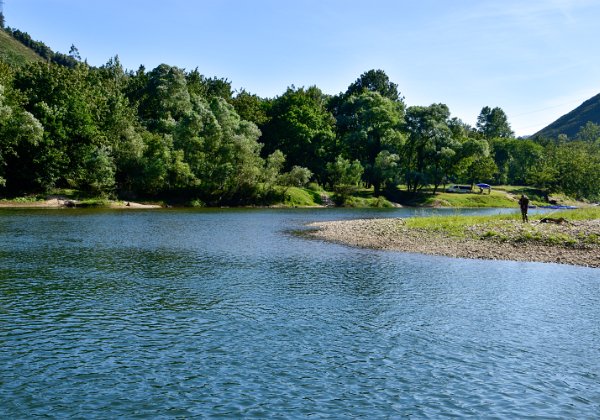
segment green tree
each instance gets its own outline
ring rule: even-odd
[[[339,135],[341,140],[342,150],[347,157],[358,160],[365,169],[365,180],[369,186],[373,184],[376,194],[380,194],[381,180],[375,172],[375,161],[380,152],[387,150],[391,153],[396,153],[402,148],[405,138],[401,130],[404,119],[404,103],[396,102],[384,97],[377,92],[366,91],[357,95],[350,96],[341,104],[337,118]]]
[[[91,150],[99,150],[108,145],[106,133],[102,130],[100,120],[110,113],[107,103],[104,86],[98,82],[96,71],[84,64],[79,64],[72,69],[57,65],[33,64],[19,71],[15,77],[15,86],[23,92],[26,99],[25,108],[35,116],[44,127],[44,138],[38,147],[28,153],[30,171],[19,180],[30,188],[47,189],[57,185],[85,188],[85,185],[78,185],[79,181],[85,177],[84,172],[91,176],[97,167],[88,167]]]
[[[266,99],[261,98],[255,94],[251,94],[243,89],[234,96],[230,101],[230,102],[234,107],[239,116],[244,120],[252,122],[258,126],[259,128],[267,123],[269,120],[268,112],[270,107],[270,101]]]
[[[0,186],[6,186],[7,182],[7,165],[14,173],[20,163],[24,162],[26,158],[25,154],[30,150],[38,146],[43,137],[43,128],[39,121],[30,113],[20,108],[16,103],[12,103],[5,93],[5,87],[0,84]],[[13,191],[18,191],[19,187],[18,181],[13,177],[9,181],[8,187]],[[27,166],[22,166],[18,169],[23,172],[27,172]]]
[[[577,140],[585,142],[592,143],[600,141],[600,125],[594,123],[589,120],[585,125],[580,128],[575,138]]]
[[[233,94],[231,82],[226,79],[214,77],[208,78],[200,74],[197,67],[196,69],[186,75],[187,84],[190,94],[199,96],[209,101],[213,97],[220,97],[230,102],[232,98]]]
[[[543,153],[543,147],[529,139],[514,139],[509,142],[510,146],[510,153],[511,157],[509,164],[508,180],[510,184],[522,185],[526,184],[529,171],[535,166],[537,160],[540,159]]]
[[[192,104],[190,95],[187,86],[186,76],[183,70],[165,64],[161,64],[150,72],[147,77],[147,83],[140,94],[140,99],[138,108],[141,119],[145,126],[150,130],[154,132],[159,132],[167,134],[172,132],[176,125],[176,121],[180,119],[191,112],[192,108]]]
[[[334,162],[327,163],[327,170],[331,186],[339,197],[338,202],[343,202],[347,196],[356,190],[358,185],[360,182],[364,169],[358,160],[351,161],[339,155]]]
[[[377,185],[381,185],[382,189],[391,188],[395,188],[399,181],[400,174],[399,165],[400,158],[397,154],[391,153],[387,150],[383,150],[376,156],[373,170]]]
[[[511,129],[508,119],[504,111],[500,107],[491,108],[487,106],[482,108],[477,120],[477,130],[488,139],[495,138],[508,138],[512,137],[514,133]]]
[[[382,96],[396,102],[402,101],[397,84],[390,81],[386,73],[382,70],[369,70],[361,75],[356,81],[349,86],[345,94],[346,98],[355,95],[359,95],[366,92],[377,92]]]
[[[600,148],[598,144],[580,141],[572,141],[563,143],[550,143],[544,148],[542,156],[538,159],[528,173],[528,182],[545,190],[547,194],[561,192],[578,199],[600,199],[600,186],[597,181],[600,177]]]
[[[329,161],[335,150],[335,120],[326,107],[326,99],[322,92],[316,87],[311,87],[307,89],[291,87],[282,95],[274,99],[268,113],[269,121],[264,125],[261,140],[264,144],[264,153],[269,154],[279,149],[286,155],[286,171],[295,166],[307,167],[321,183],[325,177],[325,163]]]
[[[284,187],[283,196],[285,196],[287,192],[290,187],[303,187],[307,185],[310,180],[312,176],[312,172],[306,168],[294,166],[291,170],[280,175],[278,182],[278,184]]]
[[[407,108],[406,123],[409,135],[404,152],[405,181],[409,192],[416,192],[425,185],[429,183],[434,183],[434,193],[443,181],[448,169],[447,167],[454,157],[458,142],[448,124],[450,112],[446,104],[434,104],[428,107],[416,106]]]
[[[494,160],[491,156],[487,155],[483,155],[477,157],[470,162],[467,168],[466,174],[468,181],[471,185],[471,188],[477,182],[488,182],[492,180],[498,169]]]

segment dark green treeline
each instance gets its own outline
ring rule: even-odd
[[[562,192],[578,198],[598,199],[600,195],[600,127],[589,122],[574,139],[515,139],[505,114],[500,108],[483,107],[474,128],[453,117],[445,104],[407,107],[397,87],[382,70],[371,70],[361,75],[346,91],[334,96],[325,95],[318,87],[290,87],[276,98],[263,98],[245,91],[233,92],[229,80],[205,77],[196,70],[187,71],[164,64],[150,70],[125,71],[116,57],[98,69],[80,61],[66,65],[49,62],[14,68],[0,62],[0,194],[7,196],[70,187],[93,194],[128,198],[177,197],[202,201],[209,205],[266,204],[276,199],[277,186],[303,185],[312,180],[341,194],[361,185],[374,188],[375,193],[393,197],[399,187],[415,194],[427,185],[437,190],[448,182],[536,185],[549,193]]]

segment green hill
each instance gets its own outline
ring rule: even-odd
[[[565,134],[570,138],[574,138],[578,131],[582,127],[588,122],[592,122],[600,125],[600,93],[586,101],[578,107],[555,121],[532,136],[535,137],[557,138],[561,134]]]
[[[25,46],[3,30],[0,30],[0,59],[11,65],[21,66],[30,62],[41,61],[43,60],[37,53]]]

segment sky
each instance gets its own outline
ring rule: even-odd
[[[518,136],[533,134],[600,92],[600,0],[208,0],[3,0],[6,25],[27,32],[56,51],[67,53],[73,44],[77,47],[82,58],[98,67],[117,55],[126,69],[135,70],[142,64],[149,70],[163,63],[190,70],[197,68],[204,76],[229,79],[236,90],[244,89],[263,97],[274,97],[283,94],[288,86],[305,87],[315,85],[328,95],[342,92],[363,73],[371,69],[382,69],[397,86],[408,106],[445,103],[455,117],[473,126],[483,106],[499,107],[505,110],[512,128]]]

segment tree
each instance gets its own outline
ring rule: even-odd
[[[79,51],[76,46],[72,44],[69,51],[68,56],[77,61],[81,61],[81,57]]]
[[[475,182],[488,182],[492,180],[497,171],[497,167],[495,161],[491,156],[487,155],[483,155],[476,158],[472,160],[468,167],[466,172],[467,178],[472,188]]]
[[[395,188],[399,181],[399,163],[400,159],[398,155],[391,153],[387,150],[382,150],[377,156],[375,160],[373,174],[377,184],[381,186],[383,189],[392,187]]]
[[[229,101],[232,99],[233,94],[230,80],[215,77],[211,78],[207,78],[199,73],[198,68],[197,68],[186,75],[187,84],[190,94],[197,95],[209,101],[213,97],[217,96]]]
[[[11,102],[5,93],[5,87],[0,84],[0,186],[4,187],[7,183],[6,171],[8,166],[14,171],[19,163],[23,162],[26,158],[25,153],[35,147],[42,141],[43,133],[43,128],[39,121],[30,113],[22,109],[16,104]],[[16,192],[22,186],[13,178],[9,180],[8,187]],[[21,166],[20,170],[25,173],[27,166]]]
[[[399,93],[397,84],[391,82],[386,73],[382,70],[369,70],[361,75],[356,81],[349,86],[345,94],[346,98],[355,95],[359,95],[366,92],[378,92],[380,95],[393,101],[403,101]]]
[[[479,132],[489,139],[494,138],[508,138],[513,136],[513,132],[510,127],[507,116],[502,109],[498,107],[492,108],[485,106],[481,111],[477,121],[477,128]]]
[[[509,141],[510,147],[510,154],[511,158],[508,165],[508,180],[510,184],[523,185],[527,183],[527,179],[530,168],[534,167],[537,160],[540,159],[543,154],[543,147],[529,139],[513,139]]]
[[[338,201],[343,202],[348,195],[354,191],[355,191],[361,179],[364,169],[358,160],[351,161],[347,159],[344,159],[341,155],[336,158],[336,160],[327,164],[327,170],[332,187],[339,197]]]
[[[585,142],[592,143],[600,141],[600,125],[594,123],[589,120],[585,125],[581,127],[576,136],[575,139],[581,141]]]
[[[251,94],[243,89],[235,95],[230,101],[238,114],[243,120],[250,121],[257,125],[259,128],[267,123],[269,120],[268,112],[270,107],[270,101],[266,99],[263,99],[254,94]]]
[[[302,187],[306,185],[309,181],[312,176],[312,172],[306,168],[295,166],[288,172],[284,173],[280,175],[278,182],[279,185],[285,187],[283,194],[285,198],[285,196],[289,187]]]
[[[19,176],[19,182],[29,188],[45,190],[57,186],[79,187],[78,181],[84,178],[90,151],[108,145],[106,133],[102,131],[100,120],[109,113],[104,87],[98,80],[95,70],[81,63],[73,69],[57,65],[37,63],[21,69],[15,76],[15,86],[22,91],[27,99],[24,105],[26,110],[32,113],[44,128],[44,137],[42,142],[34,149],[25,154],[29,160],[26,166],[31,170]]]
[[[404,103],[393,101],[377,92],[366,91],[359,94],[350,96],[341,104],[337,118],[339,135],[341,142],[341,149],[347,158],[358,160],[365,169],[365,180],[369,186],[374,185],[375,194],[379,194],[382,180],[374,173],[375,159],[381,151],[387,150],[393,153],[398,153],[405,141],[401,128],[404,121]]]
[[[457,146],[457,141],[453,136],[448,124],[450,113],[448,107],[444,104],[434,104],[428,107],[414,106],[408,108],[406,116],[406,124],[409,134],[405,149],[405,181],[409,192],[415,193],[424,185],[430,182],[434,184],[434,192],[441,183],[445,172],[444,163],[453,157],[454,150]]]
[[[192,104],[190,94],[187,87],[186,75],[181,69],[163,64],[161,64],[150,72],[147,77],[147,82],[141,93],[138,111],[144,125],[152,131],[157,131],[163,133],[171,133],[175,126],[175,122],[189,113],[192,108]]]
[[[325,163],[330,160],[335,150],[335,120],[326,107],[326,99],[322,92],[316,87],[311,87],[307,89],[291,87],[282,95],[274,99],[267,115],[269,121],[264,125],[261,140],[264,144],[264,153],[269,154],[280,149],[286,156],[285,170],[290,170],[294,165],[308,168],[321,183],[325,178]]]

